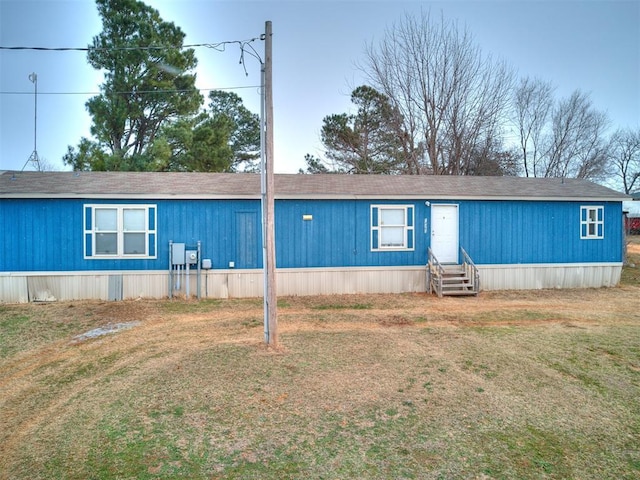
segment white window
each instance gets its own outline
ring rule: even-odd
[[[581,206],[580,237],[582,239],[604,239],[604,206]]]
[[[414,207],[411,205],[371,205],[371,249],[375,251],[386,250],[414,250]]]
[[[123,259],[156,258],[156,205],[103,205],[84,205],[84,214],[85,258],[99,259],[118,258]]]

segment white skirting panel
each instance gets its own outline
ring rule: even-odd
[[[109,278],[116,276],[122,276],[122,298],[166,298],[169,294],[169,274],[165,271],[146,271],[142,272],[120,271],[102,272],[42,272],[14,273],[0,277],[0,302],[18,303],[32,301],[62,301],[86,299],[108,300],[113,293],[109,291]],[[277,292],[279,296],[380,293],[424,292],[426,288],[425,267],[367,267],[357,268],[278,269],[277,274]],[[259,297],[263,295],[264,283],[262,270],[202,270],[201,285],[201,298],[228,298]],[[172,292],[174,296],[183,296],[186,292],[186,275],[179,278],[174,278],[174,288],[178,282],[181,288]],[[191,298],[197,295],[196,273],[192,270],[189,280],[189,291]]]
[[[23,276],[4,275],[0,273],[0,302],[11,303],[25,303],[29,301],[27,281],[27,277]]]
[[[123,290],[122,295],[123,299],[140,298],[161,298],[168,297],[169,285],[169,276],[167,271],[149,271],[147,272],[116,272],[122,273],[123,279]],[[195,294],[196,292],[195,288],[191,291]]]
[[[509,265],[478,265],[481,290],[511,290],[523,289],[528,290],[550,288],[588,288],[611,287],[619,283],[622,270],[622,263],[604,263],[600,264],[531,264]]]
[[[109,275],[66,275],[34,276],[27,277],[29,300],[34,301],[75,300],[84,299],[95,299],[108,300],[108,283]]]
[[[32,301],[41,301],[93,299],[109,300],[110,277],[122,277],[122,298],[166,298],[169,294],[169,275],[167,271],[102,271],[98,272],[48,272],[0,273],[0,302],[17,303]],[[289,296],[377,293],[426,292],[426,267],[363,267],[352,268],[278,269],[277,274],[277,296]],[[479,265],[481,290],[612,287],[619,283],[622,267],[621,263],[600,264]],[[202,270],[201,285],[201,298],[237,298],[262,296],[264,284],[262,270]],[[196,272],[192,270],[189,283],[190,296],[195,297],[197,292]],[[172,292],[177,296],[186,294],[186,277],[181,277],[181,290]],[[111,282],[112,289],[118,282]]]
[[[368,268],[330,269],[326,268],[306,269],[278,269],[276,276],[276,288],[278,296],[330,295],[335,294],[377,293],[424,292],[426,287],[426,276],[424,267],[382,268]],[[225,298],[259,297],[263,295],[264,283],[262,270],[230,270],[203,272],[202,289],[202,297]]]
[[[69,272],[59,273],[22,273],[0,274],[0,303],[25,303],[31,301],[46,301],[88,299],[107,299],[108,287],[108,275],[78,274]]]
[[[393,293],[425,291],[426,286],[425,271],[424,267],[383,268],[367,268],[331,269],[326,268],[306,269],[277,269],[276,288],[278,296],[346,294],[361,293]],[[203,297],[224,298],[258,297],[263,295],[264,282],[262,270],[215,271],[203,272],[202,293]]]
[[[321,295],[342,294],[424,292],[426,288],[426,267],[369,267],[367,268],[360,268],[328,269],[324,268],[312,269],[286,269],[278,270],[277,277],[277,287],[278,295]]]

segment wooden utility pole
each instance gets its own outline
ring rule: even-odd
[[[266,251],[264,256],[265,262],[265,290],[264,294],[265,308],[265,341],[269,346],[278,346],[277,310],[275,240],[275,212],[274,191],[273,110],[272,65],[272,21],[265,21],[265,47],[264,82],[264,141],[265,157],[263,170],[265,193],[263,197],[263,213],[264,239]]]

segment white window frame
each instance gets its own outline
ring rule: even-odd
[[[84,235],[84,259],[157,259],[157,206],[150,204],[85,204],[83,209]],[[101,233],[116,233],[116,252],[112,254],[96,253],[97,236]],[[116,210],[116,230],[100,230],[96,224],[96,212],[100,210]],[[125,230],[124,219],[124,211],[131,210],[144,210],[144,229]],[[144,234],[144,252],[128,254],[124,253],[125,233],[138,234]],[[86,214],[89,209],[91,214]]]
[[[371,239],[371,251],[411,251],[415,250],[415,209],[413,205],[378,204],[380,205],[371,205],[370,209]],[[386,227],[395,228],[403,228],[403,241],[402,245],[382,245],[382,232]],[[383,225],[382,221],[382,212],[385,210],[402,210],[404,219],[402,224]]]
[[[580,239],[604,239],[604,206],[580,206]]]

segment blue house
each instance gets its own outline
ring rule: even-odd
[[[618,284],[623,262],[623,194],[583,180],[498,177],[337,175],[275,175],[275,228],[278,295],[444,291],[447,284],[463,284],[459,291],[510,289],[566,288],[612,286]],[[258,296],[263,295],[260,175],[250,174],[94,172],[6,172],[0,172],[0,303],[49,300],[163,297],[188,291],[216,298]],[[456,271],[475,269],[456,281]]]

